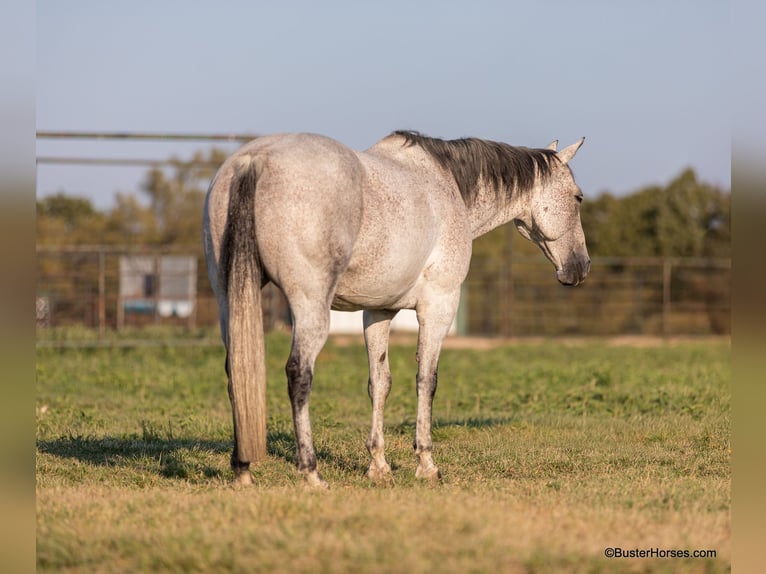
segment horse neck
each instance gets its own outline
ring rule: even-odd
[[[504,192],[497,193],[493,187],[481,185],[474,199],[467,208],[468,216],[474,239],[486,233],[519,217],[528,206],[527,198],[518,193],[513,193],[510,198],[506,198]]]

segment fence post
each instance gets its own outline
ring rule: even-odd
[[[194,284],[194,297],[191,299],[192,303],[192,309],[187,322],[187,329],[191,330],[195,329],[198,303],[198,295],[197,297],[198,289],[198,262],[195,256],[193,270],[190,270],[188,276],[190,280],[193,280]]]
[[[662,320],[662,329],[664,337],[669,337],[671,333],[670,319],[671,311],[671,282],[672,260],[667,257],[663,259],[663,297]]]
[[[159,305],[160,290],[161,286],[160,284],[161,280],[160,276],[161,270],[161,257],[158,250],[155,250],[154,256],[153,269],[154,277],[152,298],[153,296],[153,316],[154,324],[156,325],[160,324]]]
[[[124,309],[124,301],[121,290],[122,288],[121,283],[122,281],[121,274],[119,278],[117,299],[116,320],[116,330],[121,331],[124,327],[125,318]],[[117,268],[121,270],[121,265]],[[123,258],[120,256],[120,260]]]
[[[106,314],[105,305],[105,258],[104,247],[100,246],[98,253],[98,267],[99,271],[98,280],[98,336],[99,340],[103,339],[105,332],[105,318]]]
[[[512,314],[514,310],[513,302],[513,298],[512,249],[512,236],[509,228],[505,230],[506,235],[504,245],[504,258],[506,264],[501,275],[502,279],[502,294],[503,300],[500,304],[500,309],[503,309],[500,325],[500,334],[505,337],[510,337],[513,333],[513,319]]]
[[[463,336],[467,333],[467,300],[468,298],[467,293],[468,287],[467,282],[464,282],[461,287],[460,291],[460,295],[456,318],[456,331],[458,335]]]

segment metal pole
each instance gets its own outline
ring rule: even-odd
[[[99,340],[103,339],[105,332],[105,304],[105,254],[103,249],[100,249],[98,253],[98,264],[99,268],[98,285],[98,313],[99,335]]]
[[[39,156],[36,161],[38,165],[43,164],[78,165],[86,165],[127,166],[140,167],[144,166],[151,167],[188,167],[186,166],[218,168],[222,162],[200,161],[188,161],[173,159],[162,160],[142,158],[111,158],[103,157],[99,158],[66,156],[59,157],[47,156]]]
[[[672,263],[669,258],[663,258],[663,299],[662,322],[663,336],[666,337],[670,336],[671,332],[670,320],[671,308],[671,279]]]
[[[154,316],[154,323],[159,325],[160,321],[159,308],[160,285],[161,280],[160,275],[160,255],[155,252],[154,261],[154,280],[153,284]]]
[[[124,317],[124,301],[122,295],[118,293],[117,300],[117,308],[116,327],[117,331],[121,331],[124,326],[125,315]]]
[[[195,257],[193,268],[189,272],[190,285],[193,285],[192,292],[193,290],[193,295],[190,299],[192,303],[192,310],[188,318],[187,327],[189,330],[193,330],[196,326],[196,319],[198,303],[197,288],[197,282],[198,278],[197,269],[197,261]]]
[[[500,327],[500,334],[505,337],[509,337],[513,335],[512,314],[514,310],[513,299],[512,253],[512,241],[513,237],[510,229],[507,226],[505,230],[506,235],[504,245],[504,255],[505,265],[502,272],[502,287],[503,285],[501,309],[503,309]]]
[[[41,139],[100,139],[135,140],[154,140],[161,141],[165,140],[182,141],[218,141],[245,142],[257,138],[257,134],[215,134],[169,133],[135,132],[96,132],[52,131],[37,131],[36,136]]]
[[[456,320],[456,331],[457,335],[463,336],[467,334],[467,309],[468,293],[467,295],[468,287],[467,283],[465,281],[461,287],[459,304],[458,306]]]

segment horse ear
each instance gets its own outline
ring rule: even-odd
[[[553,140],[548,146],[547,145],[545,149],[555,151],[557,150],[558,140]]]
[[[575,143],[563,149],[557,154],[560,160],[563,164],[567,164],[574,157],[576,153],[583,143],[586,138],[583,137]]]

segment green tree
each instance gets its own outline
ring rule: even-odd
[[[155,168],[149,171],[141,189],[147,197],[156,223],[156,242],[163,245],[174,244],[198,245],[201,226],[201,217],[205,196],[209,183],[215,172],[226,157],[226,152],[213,148],[206,154],[198,152],[188,161],[175,160],[171,173]]]
[[[728,223],[728,203],[719,189],[699,182],[693,170],[688,169],[669,184],[661,198],[657,222],[659,249],[661,255],[668,256],[695,257],[705,255],[706,250],[714,236],[718,235]]]
[[[686,169],[665,187],[651,186],[620,199],[606,193],[584,204],[582,218],[590,253],[594,256],[656,256],[677,257],[730,256],[730,194],[714,186],[699,182],[693,170]]]
[[[96,212],[90,200],[86,198],[66,195],[62,190],[54,195],[46,197],[37,202],[37,214],[60,219],[70,230],[75,228],[78,222],[85,218],[94,216]]]
[[[157,223],[154,214],[150,208],[141,204],[135,195],[117,192],[115,196],[115,205],[106,216],[102,242],[111,245],[156,245],[158,236]]]
[[[105,219],[104,214],[96,210],[89,199],[75,196],[69,196],[63,191],[56,194],[39,200],[36,205],[37,217],[36,223],[37,229],[37,243],[41,245],[92,244],[99,243]]]

